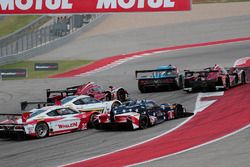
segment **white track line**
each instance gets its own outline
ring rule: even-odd
[[[196,149],[210,144],[224,139],[231,136],[236,134],[250,127],[250,123],[249,125],[247,125],[244,127],[238,130],[226,135],[221,137],[214,140],[212,140],[203,144],[198,145],[182,151],[168,155],[157,158],[150,160],[139,163],[129,165],[126,167],[133,167],[131,166],[141,165],[147,163],[148,163],[159,160],[170,157],[171,156],[177,155],[180,154]]]

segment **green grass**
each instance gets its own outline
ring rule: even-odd
[[[41,16],[37,15],[27,15],[25,16],[5,16],[0,22],[0,37],[2,37],[14,32],[20,29],[21,28],[25,27],[27,24],[31,23],[31,22]]]
[[[51,75],[57,74],[68,71],[87,64],[93,62],[89,60],[79,60],[65,61],[59,60],[61,61],[25,61],[12,64],[11,64],[0,66],[0,69],[27,69],[27,71],[28,75],[26,79],[45,78],[46,78]],[[36,63],[58,63],[58,67],[59,67],[57,71],[35,71],[34,68],[34,64]],[[24,79],[22,78],[16,78],[19,79]]]
[[[250,0],[193,0],[192,2],[193,4],[208,3],[219,3],[234,2],[243,2],[250,1]]]

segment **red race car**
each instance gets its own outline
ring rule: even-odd
[[[87,95],[95,98],[95,99],[103,101],[104,100],[108,101],[116,99],[122,102],[127,101],[128,99],[128,93],[124,88],[120,87],[115,87],[111,86],[106,90],[102,88],[103,87],[93,82],[89,82],[82,85],[75,86],[71,87],[69,87],[65,90],[53,90],[47,89],[47,102],[53,103],[56,101],[60,100],[65,97],[71,95]]]
[[[203,69],[205,70],[191,71],[185,71],[184,84],[184,91],[191,92],[197,90],[208,90],[212,89],[213,90],[228,89],[231,87],[241,84],[245,84],[246,82],[246,73],[244,70],[234,67],[228,68],[224,68],[216,64],[214,67],[210,67]]]

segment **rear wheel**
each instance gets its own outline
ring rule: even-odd
[[[244,72],[241,74],[241,82],[242,84],[246,84],[246,76]]]
[[[147,116],[142,114],[140,117],[139,122],[139,128],[142,129],[146,129],[147,128],[149,124],[149,120]]]
[[[95,126],[95,119],[98,114],[99,113],[93,113],[90,117],[89,123],[88,124],[88,128],[94,128]]]
[[[230,81],[229,76],[227,76],[226,81],[226,87],[225,88],[226,90],[230,88]]]
[[[184,113],[184,109],[183,109],[182,105],[178,104],[176,104],[176,106],[174,110],[174,116],[175,118],[179,118],[182,117],[183,113]]]
[[[177,89],[182,89],[183,87],[183,76],[181,74],[179,77],[179,84],[177,85]]]
[[[35,131],[37,138],[43,138],[47,136],[48,136],[49,129],[47,124],[45,122],[41,122],[37,124],[35,130]]]
[[[141,93],[147,93],[147,89],[143,86],[139,85],[139,89]]]

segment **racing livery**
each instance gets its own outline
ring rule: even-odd
[[[95,128],[100,129],[110,129],[120,127],[130,129],[144,129],[150,126],[151,126],[164,122],[164,121],[178,118],[185,117],[193,115],[193,113],[190,113],[186,112],[185,108],[180,104],[165,104],[157,105],[154,101],[150,100],[135,100],[133,101],[129,101],[119,106],[114,108],[110,113],[104,113],[97,115],[94,121],[94,124]]]
[[[117,87],[109,86],[109,88],[107,90],[103,89],[103,87],[93,82],[89,82],[84,84],[76,86],[66,88],[66,90],[53,90],[47,89],[47,102],[55,102],[56,100],[60,100],[67,96],[72,95],[87,95],[95,98],[98,100],[104,100],[108,101],[116,99],[122,102],[128,100],[128,93],[125,89],[121,87]]]
[[[23,112],[22,114],[0,114],[0,116],[8,117],[5,121],[0,121],[0,137],[20,137],[31,136],[39,138],[43,138],[49,136],[65,133],[73,132],[79,130],[83,130],[87,129],[87,125],[90,119],[90,113],[80,112],[71,108],[62,106],[46,106],[41,108],[31,110],[27,112]]]
[[[151,91],[158,88],[169,89],[181,89],[183,86],[183,78],[182,74],[180,74],[179,70],[177,67],[170,65],[168,66],[159,66],[157,69],[153,70],[144,70],[136,71],[136,78],[138,81],[138,89],[139,89],[141,93],[145,93],[149,91]]]
[[[22,102],[22,110],[24,110],[28,104],[36,104],[55,105],[61,105],[63,106],[72,108],[81,112],[84,112],[89,114],[90,118],[88,125],[90,127],[92,127],[93,120],[96,115],[104,112],[107,113],[111,111],[115,106],[117,106],[121,105],[121,102],[117,100],[107,101],[100,101],[90,96],[85,95],[81,95],[79,96],[75,95],[73,96],[68,96],[66,97],[61,100],[54,102],[56,103],[38,102]],[[38,108],[40,107],[39,105]]]
[[[217,90],[224,89],[224,90],[228,89],[233,86],[235,86],[239,84],[245,84],[246,82],[246,75],[244,70],[234,67],[228,68],[224,68],[216,64],[214,67],[209,67],[202,70],[193,71],[189,71],[189,70],[185,71],[184,84],[184,91],[191,92],[197,90],[205,90],[203,91],[210,90]]]

